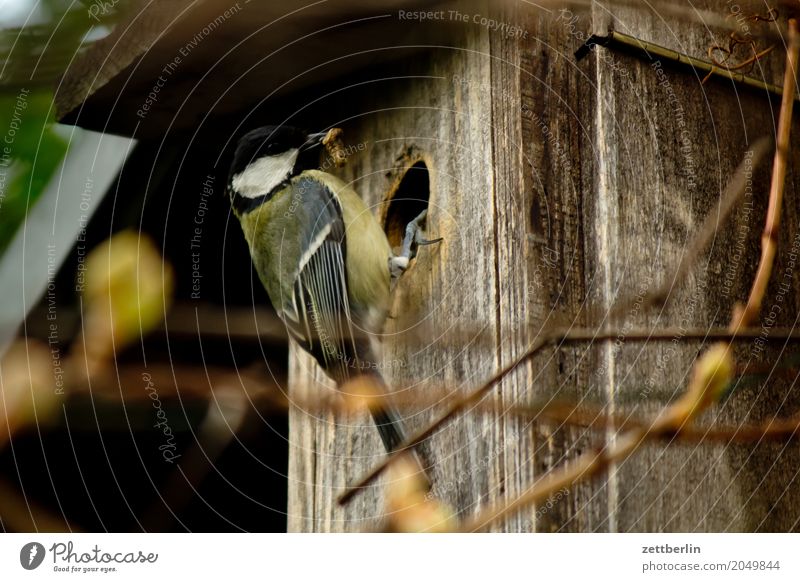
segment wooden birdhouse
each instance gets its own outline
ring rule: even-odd
[[[168,142],[172,155],[155,161],[158,171],[195,174],[195,191],[178,191],[168,221],[191,221],[203,181],[214,175],[216,212],[227,212],[222,191],[231,148],[242,133],[263,124],[290,124],[316,131],[341,126],[348,157],[345,167],[326,167],[352,185],[384,227],[392,245],[399,246],[406,223],[427,208],[425,235],[443,242],[421,248],[394,290],[381,370],[412,434],[423,429],[530,350],[538,349],[474,401],[467,401],[422,442],[433,486],[427,497],[453,513],[459,525],[520,497],[547,477],[596,457],[594,464],[537,503],[521,503],[485,525],[492,531],[794,531],[800,521],[797,448],[783,439],[746,439],[724,428],[753,427],[798,413],[796,350],[784,333],[795,325],[798,312],[797,148],[791,147],[773,275],[751,335],[731,343],[737,369],[727,393],[693,421],[709,432],[663,432],[616,460],[602,458],[637,423],[650,422],[685,393],[696,360],[730,323],[735,304],[746,301],[756,274],[770,188],[772,155],[747,153],[761,137],[776,139],[786,59],[788,4],[770,11],[743,3],[738,15],[723,3],[553,2],[386,2],[363,4],[342,0],[313,5],[208,1],[163,3],[144,9],[81,56],[62,81],[57,100],[63,122],[131,137],[160,147]],[[387,521],[386,496],[394,475],[385,471],[341,504],[339,497],[386,457],[368,414],[341,414],[341,397],[312,359],[292,344],[289,357],[288,527],[290,531],[355,531],[379,529]],[[725,191],[741,163],[747,189],[727,216]],[[214,286],[257,288],[249,272],[224,272]],[[188,151],[207,151],[206,165],[183,166]],[[700,249],[695,242],[708,223],[714,233]],[[241,236],[234,220],[227,238]],[[147,200],[166,209],[168,200]]]

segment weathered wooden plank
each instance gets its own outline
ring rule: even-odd
[[[459,28],[459,40],[452,48],[442,47],[420,63],[409,63],[407,77],[393,86],[401,91],[381,90],[381,102],[363,105],[358,117],[345,124],[348,143],[364,143],[367,150],[352,157],[342,174],[370,204],[379,205],[404,170],[421,158],[427,163],[430,174],[429,234],[444,237],[442,245],[424,248],[399,284],[386,332],[384,376],[396,391],[422,392],[428,387],[447,387],[455,392],[469,389],[497,368],[496,355],[473,352],[468,345],[443,347],[435,338],[423,343],[404,332],[422,322],[444,331],[450,326],[479,327],[491,335],[495,335],[495,257],[485,250],[494,248],[491,134],[486,96],[479,88],[489,86],[488,40],[485,29],[464,26]],[[362,493],[345,508],[336,506],[335,495],[383,456],[383,450],[369,419],[315,423],[293,411],[290,422],[291,447],[308,457],[316,457],[316,473],[309,475],[312,463],[295,461],[290,468],[291,479],[310,480],[290,495],[290,527],[295,530],[312,531],[357,530],[383,513],[380,488]],[[436,492],[447,502],[467,513],[483,503],[489,491],[487,472],[470,470],[488,455],[492,443],[484,434],[494,426],[490,419],[473,417],[456,421],[434,437],[428,447],[434,452]],[[292,391],[311,380],[307,367],[295,366],[291,380]],[[408,427],[416,429],[433,418],[435,410],[423,410],[407,419]],[[456,79],[468,79],[476,83],[456,86]],[[335,125],[343,121],[329,118],[328,123]],[[413,71],[423,71],[426,79]],[[381,215],[378,205],[372,211]]]
[[[593,92],[575,90],[584,76],[572,65],[571,50],[575,39],[557,12],[533,11],[520,6],[495,12],[497,21],[515,23],[525,32],[515,37],[492,35],[493,76],[492,92],[497,204],[497,231],[500,335],[497,348],[506,362],[531,345],[538,335],[555,325],[586,325],[586,315],[581,313],[585,298],[584,195],[592,190],[593,158],[581,154],[592,149]],[[506,453],[498,470],[504,485],[498,497],[519,495],[546,471],[570,459],[591,444],[592,439],[581,431],[561,427],[541,425],[501,417],[500,446]],[[519,404],[552,395],[579,400],[588,397],[589,370],[583,348],[544,353],[530,367],[499,388],[497,397],[504,405]],[[607,515],[603,482],[561,493],[550,503],[510,519],[502,528],[513,531],[587,530]],[[595,388],[594,401],[603,397]]]

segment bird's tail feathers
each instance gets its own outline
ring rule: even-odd
[[[379,406],[371,406],[370,411],[375,425],[382,441],[388,453],[394,453],[407,439],[403,419],[396,409],[384,398]],[[420,473],[424,478],[430,489],[431,483],[427,471],[432,465],[419,444],[408,451],[409,455],[418,466]],[[381,374],[377,371],[361,374],[361,378],[375,384],[371,387],[370,392],[377,392],[383,396],[387,394],[388,388]]]
[[[389,404],[384,404],[370,410],[376,427],[387,451],[392,453],[402,443],[406,440],[406,436],[402,420],[397,412]]]

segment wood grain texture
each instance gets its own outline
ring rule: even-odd
[[[777,103],[753,91],[736,91],[730,83],[714,82],[701,86],[697,79],[664,63],[661,75],[649,63],[616,54],[611,62],[595,56],[598,90],[598,148],[605,161],[598,174],[597,210],[591,212],[609,255],[597,254],[590,262],[610,265],[597,301],[611,306],[619,296],[635,297],[641,288],[666,283],[704,217],[714,211],[727,179],[750,143],[762,135],[774,133]],[[796,466],[795,452],[781,451],[781,444],[756,447],[703,445],[691,448],[650,446],[620,465],[614,471],[608,523],[601,528],[619,531],[717,531],[790,530],[797,527],[798,510],[782,505],[783,500],[796,499],[797,489],[791,485],[797,470],[781,473],[771,465]],[[738,212],[735,227],[721,228],[708,255],[696,266],[686,285],[671,293],[671,306],[660,312],[626,314],[625,321],[652,326],[726,325],[735,300],[745,298],[757,263],[757,251],[769,178],[766,169],[753,176],[752,213]],[[670,343],[605,348],[601,362],[610,369],[607,389],[616,410],[653,413],[683,390],[699,345]],[[715,37],[700,26],[673,26],[649,12],[615,8],[612,24],[608,12],[598,5],[593,14],[596,30],[612,25],[638,36],[700,56]],[[753,388],[759,393],[758,406],[765,418],[796,411],[797,405],[780,381],[771,380],[765,385],[751,377],[705,419],[741,423],[752,417]],[[786,221],[783,243],[789,242],[797,225]],[[732,260],[738,236],[745,251],[739,260]],[[748,349],[741,349],[740,366],[749,363]],[[795,317],[784,310],[785,324],[792,325]],[[771,507],[774,500],[782,504],[781,512]],[[787,200],[797,200],[793,191]]]
[[[617,326],[621,332],[617,342],[546,351],[491,393],[503,407],[551,396],[604,405],[610,413],[653,414],[683,391],[700,342],[625,343],[625,329],[726,325],[734,300],[744,299],[756,265],[768,183],[767,167],[753,174],[753,189],[729,226],[721,226],[711,248],[683,286],[673,289],[668,307],[644,312],[636,304],[614,321],[607,318],[609,307],[667,283],[703,219],[716,211],[720,192],[752,141],[775,130],[777,101],[719,80],[704,84],[685,71],[601,49],[577,64],[571,55],[587,36],[610,27],[702,58],[720,32],[661,16],[644,7],[598,2],[590,13],[537,12],[523,2],[505,6],[486,4],[469,9],[520,27],[525,34],[509,36],[467,23],[451,48],[435,48],[424,58],[391,69],[401,79],[331,107],[325,124],[345,126],[347,143],[365,143],[366,150],[353,156],[342,173],[371,204],[379,204],[408,166],[423,158],[431,172],[429,235],[446,237],[441,246],[425,248],[398,287],[385,339],[386,378],[396,390],[410,393],[444,385],[456,393],[470,389],[528,347],[548,326]],[[799,529],[798,452],[781,444],[669,446],[650,444],[608,474],[494,526],[501,531],[790,531]],[[605,434],[468,413],[460,416],[425,444],[434,459],[434,493],[465,517],[492,502],[517,496],[548,470],[616,437],[611,426]],[[311,418],[297,409],[291,413],[290,524],[291,531],[349,531],[374,527],[382,514],[382,481],[358,495],[345,509],[335,505],[335,496],[383,454],[370,419]],[[760,352],[751,342],[737,351],[743,377],[729,397],[702,420],[742,424],[798,411],[796,356],[779,346]],[[796,153],[792,155],[780,256],[761,319],[775,311],[774,325],[795,325],[800,277],[788,253],[794,243],[799,252]],[[483,332],[482,340],[449,346],[433,333],[427,342],[414,341],[403,331],[427,324],[446,338],[449,329],[462,323]],[[316,367],[295,349],[290,390],[321,390]],[[782,57],[777,53],[764,62],[764,74],[772,83],[781,77]],[[407,418],[410,427],[421,427],[436,411],[423,410]],[[711,1],[699,4],[699,9],[720,9]]]
[[[499,262],[501,287],[510,299],[500,310],[506,337],[525,320],[531,323],[530,333],[517,339],[517,349],[528,346],[542,333],[555,326],[586,326],[592,309],[587,304],[587,291],[596,279],[585,253],[595,245],[586,241],[585,197],[594,190],[595,160],[593,134],[594,96],[591,79],[575,67],[572,57],[575,29],[566,26],[557,12],[506,11],[498,14],[497,20],[520,22],[529,35],[518,40],[495,36],[493,46],[507,57],[495,60],[493,90],[498,94],[506,87],[517,85],[520,97],[515,107],[495,100],[495,144],[500,144],[513,128],[519,127],[517,162],[498,186],[498,199],[504,206],[498,217],[498,247],[505,251]],[[521,403],[554,395],[578,401],[604,401],[602,386],[592,386],[587,349],[580,347],[547,352],[536,359],[529,376],[517,375],[515,387],[501,388],[500,397],[507,402]],[[597,443],[596,437],[571,428],[538,424],[533,435],[507,446],[517,448],[515,460],[505,466],[509,494],[520,494],[537,478]],[[508,531],[552,531],[560,529],[583,531],[592,529],[607,516],[606,486],[602,481],[597,484],[583,484],[572,491],[562,491],[547,504],[506,523]],[[501,164],[508,149],[498,146],[495,152],[496,164]],[[521,289],[525,292],[522,310],[513,300]],[[527,252],[523,269],[519,262],[520,248]],[[510,425],[520,424],[507,418],[502,421]]]

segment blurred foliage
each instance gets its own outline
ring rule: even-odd
[[[152,240],[128,229],[95,246],[87,257],[83,288],[84,316],[83,340],[76,340],[68,354],[54,346],[34,339],[17,339],[0,359],[0,451],[15,431],[27,426],[40,425],[52,415],[62,401],[59,397],[69,392],[78,390],[86,378],[103,371],[117,352],[160,325],[171,302],[174,284],[172,266],[163,260]]]
[[[37,2],[30,2],[31,14],[22,26],[15,28],[5,28],[0,33],[0,84],[5,87],[12,86],[55,86],[80,51],[86,48],[94,38],[103,36],[113,25],[130,2],[126,0],[85,0],[81,3],[70,0],[41,0]]]
[[[453,509],[434,497],[427,479],[421,472],[420,465],[407,454],[390,466],[385,494],[385,500],[387,521],[385,525],[385,531],[393,533],[444,533],[457,530],[457,525]]]
[[[53,129],[52,93],[48,90],[29,91],[22,89],[14,95],[0,94],[0,131],[4,131],[0,151],[0,254],[7,247],[28,211],[39,198],[66,154],[67,144]]]
[[[15,431],[27,424],[40,423],[53,414],[59,403],[58,395],[63,392],[63,372],[58,354],[54,355],[46,344],[33,340],[20,339],[10,346],[0,360],[0,391],[3,395],[0,399],[0,450]]]
[[[91,374],[112,358],[113,354],[159,325],[163,320],[172,298],[174,281],[171,265],[163,260],[155,244],[147,237],[126,229],[94,248],[87,258],[83,291],[84,305],[84,342]]]
[[[97,1],[81,4],[59,0],[44,0],[31,3],[30,22],[19,28],[6,28],[0,31],[0,137],[0,254],[5,250],[30,209],[39,198],[66,154],[68,144],[54,131],[53,89],[77,53],[90,44],[92,35],[103,34],[119,15],[120,11],[127,3],[113,0],[106,2]]]

